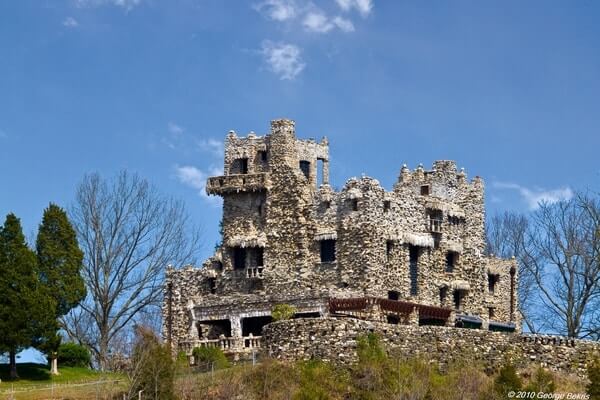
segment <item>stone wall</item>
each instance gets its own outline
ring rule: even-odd
[[[315,358],[345,364],[351,364],[357,360],[357,337],[373,332],[381,338],[381,342],[390,354],[406,357],[420,356],[438,361],[443,366],[453,361],[462,360],[480,361],[488,371],[493,371],[509,361],[522,368],[532,362],[552,370],[570,372],[584,375],[587,363],[593,354],[600,354],[600,342],[570,339],[562,337],[493,332],[482,330],[432,326],[396,325],[358,320],[349,318],[322,318],[320,319],[300,319],[275,322],[263,327],[263,351],[270,357],[289,361]]]

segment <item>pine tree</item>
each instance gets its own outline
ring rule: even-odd
[[[66,212],[56,204],[51,204],[44,212],[42,223],[39,228],[36,245],[39,277],[41,282],[45,287],[47,293],[56,304],[56,311],[50,320],[46,321],[43,343],[39,344],[40,349],[46,353],[50,362],[52,374],[58,374],[57,354],[60,341],[58,319],[66,314],[80,303],[86,296],[85,284],[80,274],[83,260],[83,253],[79,247],[75,231],[68,219]]]
[[[21,350],[31,345],[38,330],[37,321],[41,321],[46,312],[53,309],[54,305],[44,294],[36,275],[36,257],[34,252],[28,248],[19,219],[13,214],[8,214],[4,224],[0,229],[0,350],[8,352],[10,357],[10,376],[14,379],[18,378],[16,366],[16,354]]]

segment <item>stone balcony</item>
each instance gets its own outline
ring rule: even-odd
[[[221,195],[229,193],[250,192],[265,190],[267,189],[267,173],[257,173],[255,174],[241,174],[211,177],[208,180],[206,186],[206,192],[210,195]]]
[[[214,347],[219,348],[226,353],[237,353],[249,351],[261,348],[261,336],[251,336],[237,337],[227,337],[223,336],[216,339],[201,339],[182,341],[180,345],[182,350],[184,350],[188,356],[191,356],[194,348],[199,347]]]

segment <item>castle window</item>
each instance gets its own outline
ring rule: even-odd
[[[265,151],[258,151],[258,159],[259,157],[260,161],[265,162],[267,161],[267,152]]]
[[[323,201],[323,208],[325,209],[329,209],[331,205],[331,202],[327,200],[328,201]]]
[[[336,261],[336,240],[332,239],[325,240],[320,240],[320,258],[322,263],[330,263]]]
[[[300,170],[302,171],[307,180],[310,179],[310,162],[305,160],[301,160],[299,163]]]
[[[240,159],[235,159],[232,164],[231,173],[234,174],[247,174],[248,172],[248,159],[246,158],[238,158]]]
[[[400,321],[400,318],[396,315],[387,315],[387,323],[389,324],[393,324],[398,325]]]
[[[233,248],[233,265],[234,269],[244,269],[246,265],[246,249],[240,247],[237,247]]]
[[[256,265],[259,266],[264,266],[264,250],[262,247],[258,247],[257,249],[256,247]]]
[[[419,251],[419,247],[411,245],[409,247],[409,259],[410,281],[410,295],[414,296],[418,295],[418,269]]]
[[[488,307],[488,317],[491,321],[495,316],[495,312],[494,307]]]
[[[448,287],[446,286],[444,286],[440,288],[439,296],[440,294],[440,305],[443,307],[446,301],[448,291]]]
[[[446,255],[446,267],[445,271],[450,273],[453,272],[457,262],[458,258],[458,254],[457,252],[449,251]]]
[[[461,310],[462,306],[463,294],[463,292],[459,290],[455,290],[453,294],[454,300],[454,306],[456,310]]]
[[[391,259],[392,254],[393,250],[393,241],[389,240],[387,241],[386,242],[386,257],[387,261],[390,261]]]
[[[352,210],[353,211],[358,211],[358,199],[351,199],[350,202]]]
[[[390,202],[389,200],[385,200],[383,204],[383,208],[384,212],[388,212],[390,209]]]
[[[493,294],[495,291],[495,287],[499,280],[499,275],[495,274],[488,274],[488,287],[489,293]]]
[[[421,195],[426,196],[428,196],[430,193],[430,185],[422,185],[420,189],[420,191]]]
[[[399,300],[399,292],[395,291],[388,291],[388,299],[391,300]]]
[[[211,294],[216,294],[216,278],[208,278],[208,286]]]

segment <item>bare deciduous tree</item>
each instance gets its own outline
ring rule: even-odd
[[[123,171],[113,180],[105,180],[97,174],[85,176],[78,188],[75,203],[69,213],[77,231],[79,242],[85,254],[83,274],[86,283],[88,296],[79,308],[70,313],[63,321],[67,333],[75,340],[91,349],[100,368],[106,369],[112,342],[127,328],[131,326],[135,318],[150,307],[159,307],[164,271],[168,264],[181,265],[194,262],[199,245],[199,231],[191,227],[189,219],[182,203],[161,195],[145,180]]]
[[[519,277],[518,288],[519,310],[527,327],[531,332],[535,332],[542,328],[544,321],[537,321],[534,311],[536,306],[536,288],[535,280],[531,272],[530,264],[531,264],[530,256],[531,252],[527,250],[529,233],[529,222],[526,216],[522,214],[511,212],[506,212],[492,216],[486,225],[487,254],[494,255],[504,258],[510,258],[515,257],[517,261]]]
[[[543,307],[544,315],[550,323],[551,328],[570,337],[597,337],[599,331],[600,311],[600,260],[599,256],[600,244],[600,204],[598,199],[584,194],[580,194],[572,199],[550,204],[541,204],[538,210],[533,213],[531,221],[532,228],[528,239],[530,244],[527,248],[530,262],[528,266],[535,281]]]

